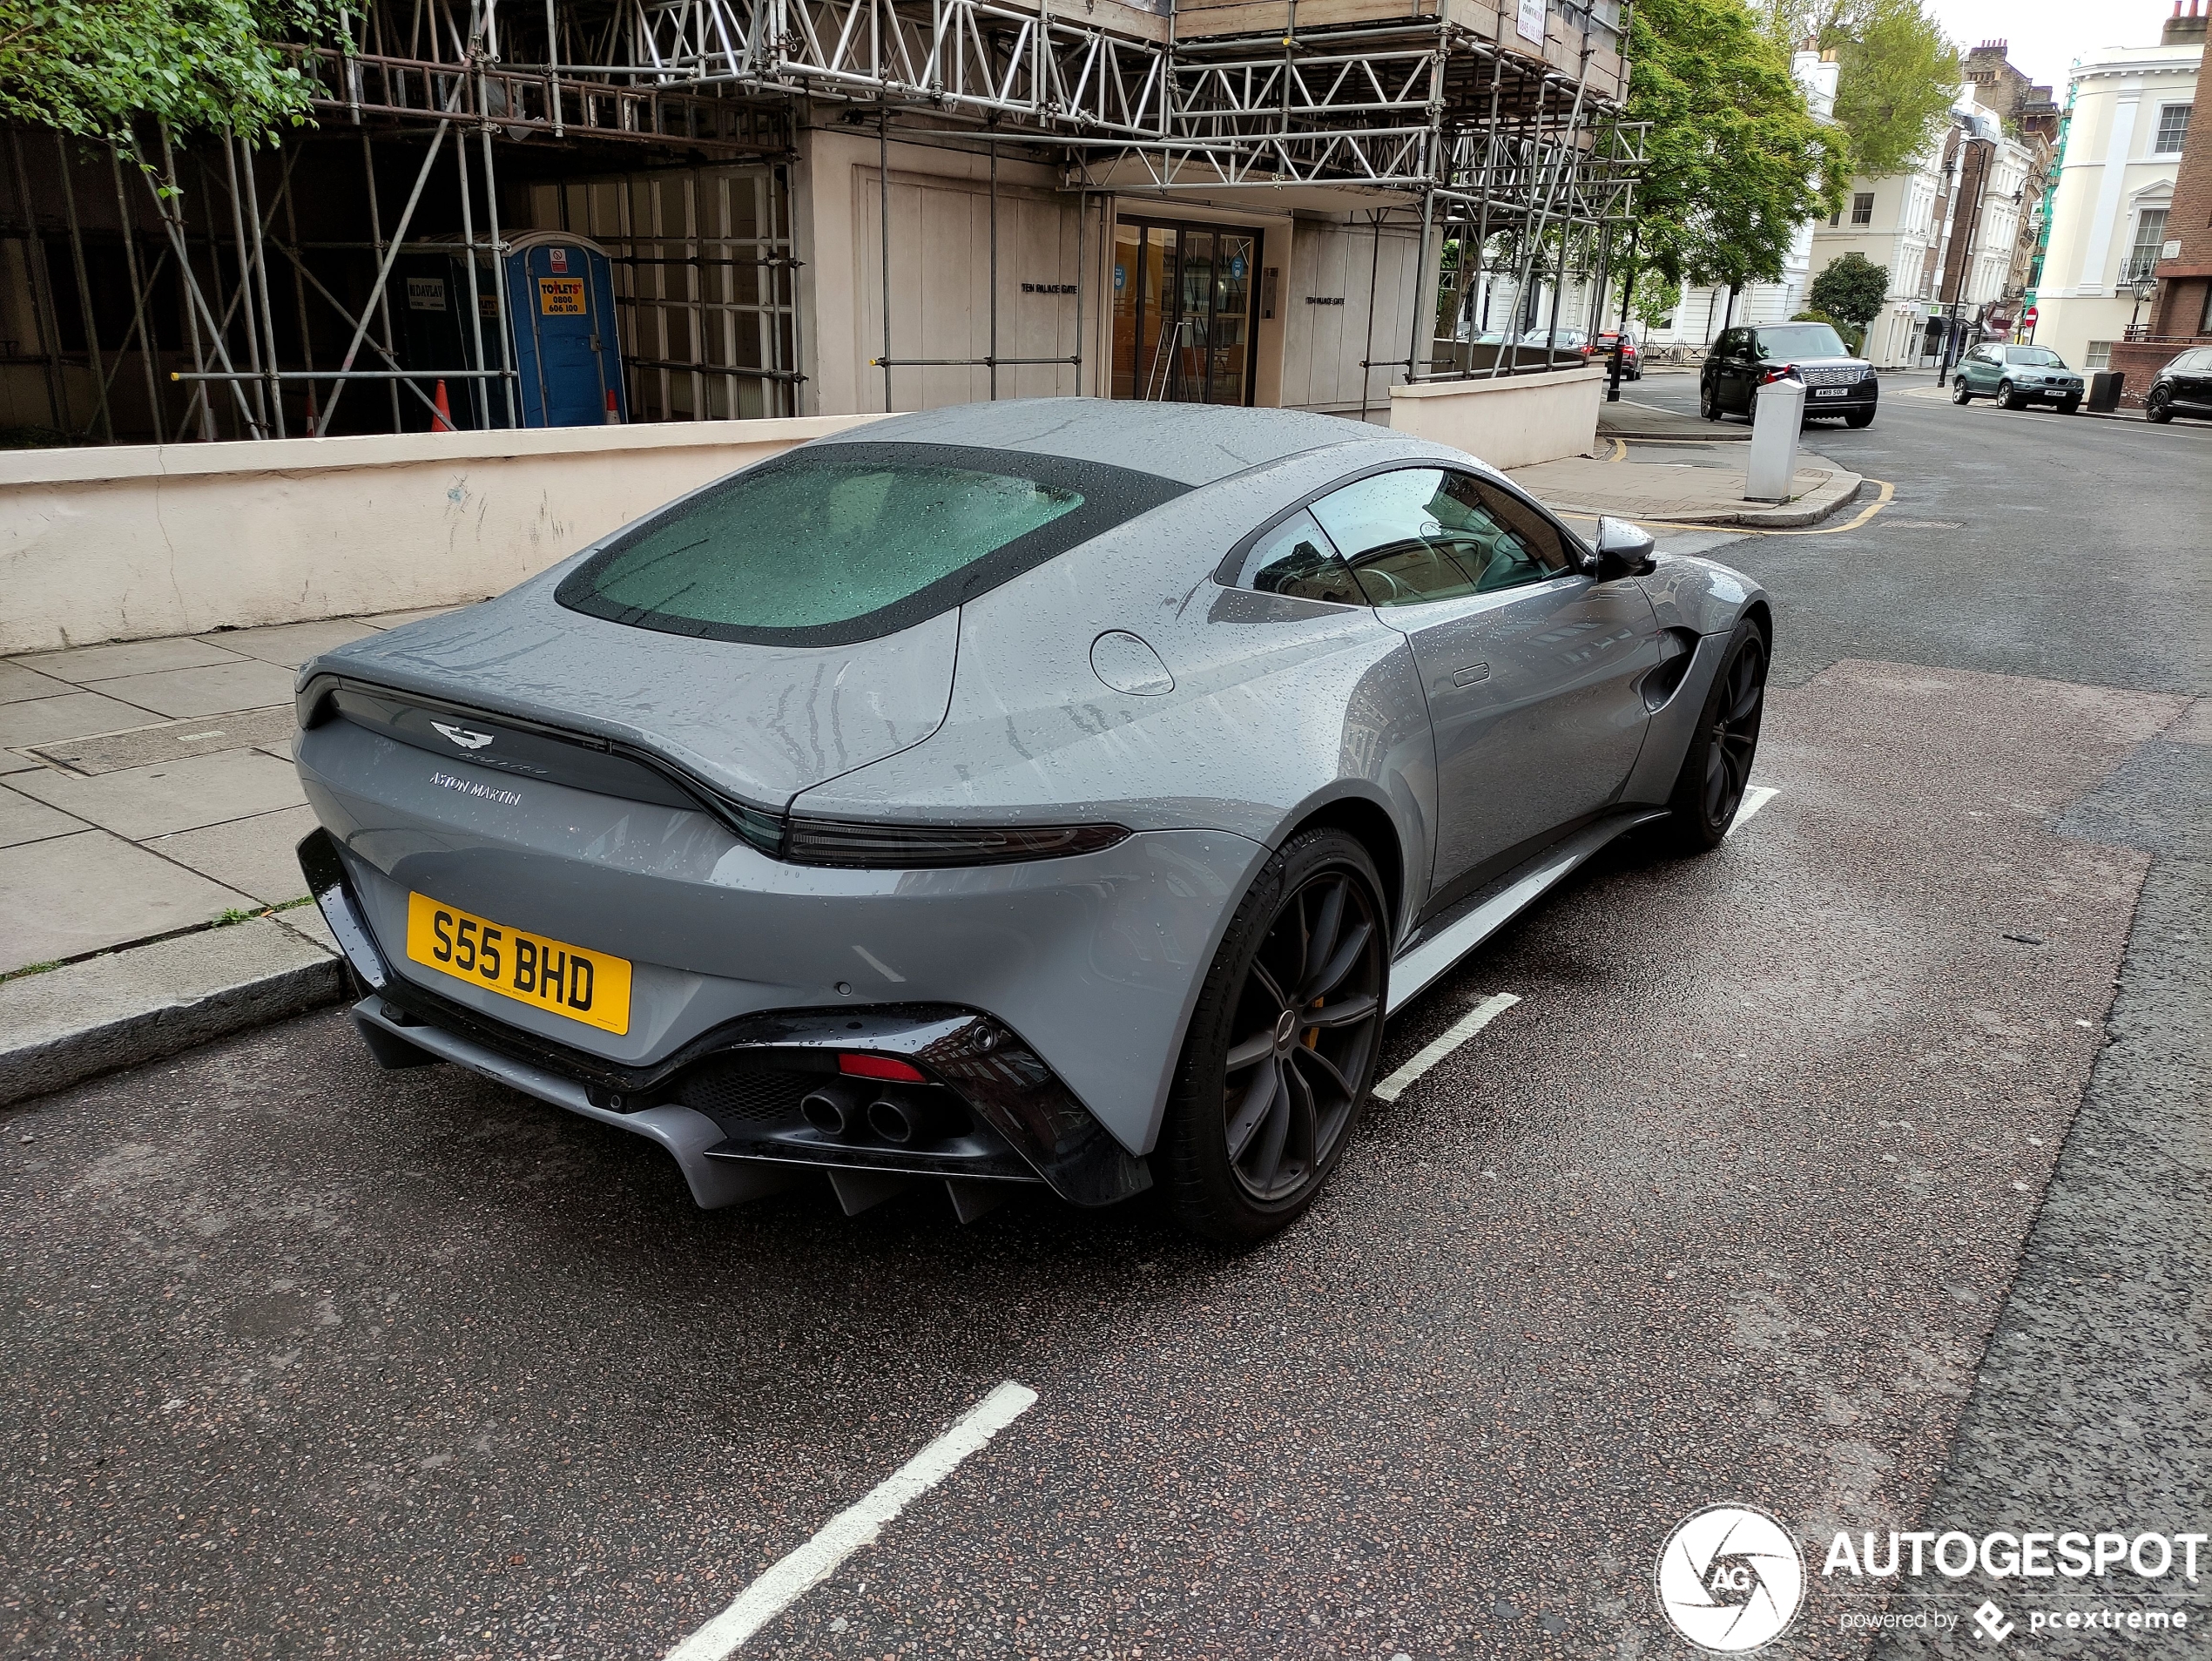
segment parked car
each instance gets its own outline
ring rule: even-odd
[[[1693,854],[1716,847],[1743,799],[1760,733],[1772,615],[1755,582],[1710,561],[1656,556],[1649,534],[1606,519],[1588,543],[1494,469],[1451,448],[1302,412],[1068,398],[908,414],[806,444],[685,496],[499,598],[323,653],[300,676],[296,764],[320,827],[300,845],[307,881],[358,980],[352,1019],[384,1066],[452,1062],[670,1151],[701,1205],[731,1204],[820,1171],[851,1212],[920,1178],[945,1182],[962,1217],[1024,1183],[1100,1206],[1159,1184],[1190,1228],[1228,1241],[1259,1239],[1298,1217],[1343,1154],[1378,1069],[1385,1018],[1567,873],[1625,831],[1650,825]]]
[[[2001,408],[2017,409],[2031,402],[2049,402],[2064,414],[2075,413],[2083,399],[2084,381],[2052,348],[1986,341],[1967,350],[1952,375],[1953,402],[1965,406],[1976,395],[1993,396]]]
[[[1554,330],[1538,328],[1524,332],[1518,343],[1522,348],[1543,348],[1555,354],[1574,353],[1587,360],[1596,348],[1588,334],[1583,331],[1567,328]]]
[[[1793,373],[1806,383],[1805,419],[1841,416],[1851,428],[1865,428],[1872,422],[1878,405],[1878,377],[1871,362],[1851,354],[1833,327],[1827,323],[1796,322],[1727,328],[1715,341],[1700,371],[1700,413],[1710,422],[1732,413],[1750,416],[1758,386]]]
[[[2179,354],[2159,370],[2145,394],[2145,419],[2156,424],[2169,422],[2176,414],[2212,419],[2212,348],[2199,348]]]
[[[1596,335],[1590,354],[1595,361],[1609,361],[1616,339],[1620,345],[1622,377],[1626,380],[1640,380],[1642,373],[1640,348],[1633,334],[1615,332],[1606,332]]]

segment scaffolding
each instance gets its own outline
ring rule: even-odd
[[[1484,280],[1550,285],[1554,329],[1570,272],[1603,279],[1631,209],[1642,135],[1622,120],[1623,0],[1247,0],[1157,12],[1117,0],[369,0],[347,44],[287,49],[312,88],[318,126],[260,152],[237,138],[181,145],[145,134],[146,167],[54,138],[66,261],[59,261],[25,158],[41,135],[10,133],[16,211],[0,233],[23,244],[37,350],[0,360],[44,368],[56,427],[72,438],[118,438],[118,379],[135,354],[145,395],[136,429],[158,441],[337,431],[341,410],[395,428],[445,422],[435,381],[451,382],[468,425],[512,424],[518,417],[506,282],[500,279],[502,177],[549,192],[560,227],[600,243],[615,264],[631,405],[650,419],[800,413],[805,408],[802,300],[786,173],[803,125],[824,110],[872,128],[880,147],[884,401],[897,367],[965,363],[988,368],[995,397],[1001,366],[1084,360],[1000,356],[995,276],[988,350],[972,358],[892,340],[888,149],[894,138],[988,153],[991,266],[998,265],[998,159],[1003,149],[1053,165],[1066,190],[1090,197],[1335,192],[1373,222],[1418,229],[1414,317],[1402,357],[1363,360],[1415,380],[1524,368],[1517,349],[1478,365],[1449,346],[1467,297]],[[392,278],[407,255],[452,255],[468,287],[464,365],[410,368],[393,314]],[[653,177],[672,162],[745,164],[742,191],[677,171],[673,194]],[[113,233],[88,233],[79,199],[91,177],[113,186]],[[1076,341],[1085,307],[1084,211],[1077,216]],[[334,212],[352,219],[350,235],[303,232],[303,197],[327,233]],[[77,291],[65,307],[57,263]]]

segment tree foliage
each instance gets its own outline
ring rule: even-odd
[[[1942,125],[1959,89],[1960,63],[1957,50],[1915,0],[1768,0],[1770,27],[1784,45],[1835,51],[1840,71],[1833,118],[1849,133],[1858,172],[1873,178],[1902,172]]]
[[[1838,209],[1851,177],[1850,149],[1839,128],[1816,121],[1789,69],[1788,53],[1744,0],[1637,0],[1628,50],[1634,66],[1626,119],[1651,123],[1636,196],[1639,267],[1670,287],[1681,282],[1737,284],[1778,279],[1797,226]]]
[[[0,116],[133,150],[133,119],[152,118],[179,133],[203,131],[239,135],[260,143],[307,121],[312,87],[278,49],[280,39],[334,42],[343,38],[345,0],[0,0]]]
[[[1851,251],[1831,260],[1813,280],[1808,298],[1813,307],[1861,329],[1880,313],[1888,292],[1890,274],[1887,267],[1871,263],[1861,253]]]

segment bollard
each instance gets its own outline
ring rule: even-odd
[[[1747,500],[1776,503],[1786,502],[1790,498],[1806,396],[1805,384],[1794,373],[1762,384],[1755,395],[1753,429],[1744,494]]]

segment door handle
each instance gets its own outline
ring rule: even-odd
[[[1453,685],[1464,687],[1489,679],[1490,670],[1487,663],[1476,663],[1456,671],[1453,677]]]

